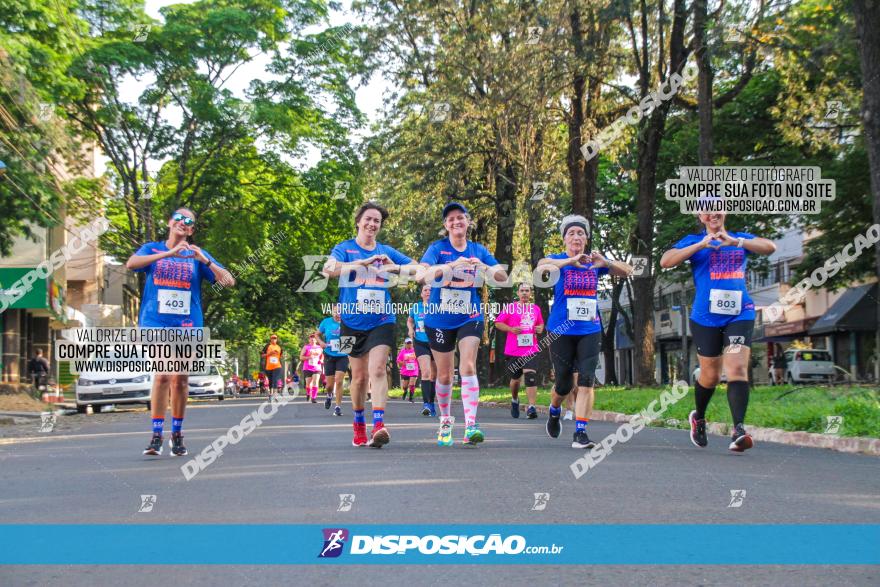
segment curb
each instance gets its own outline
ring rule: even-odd
[[[834,435],[749,426],[748,431],[754,440],[758,441],[813,448],[822,448],[847,453],[859,453],[874,456],[880,456],[880,439],[865,437],[841,437]],[[628,422],[633,416],[616,412],[594,410],[591,419],[597,421],[621,423]],[[707,433],[726,437],[729,433],[730,427],[727,423],[708,422],[707,427]],[[498,408],[500,407],[509,408],[510,403],[488,402],[480,402],[481,406]],[[536,406],[538,413],[547,414],[549,410],[545,407]],[[526,407],[521,402],[521,411],[525,411]]]
[[[42,412],[13,412],[1,411],[0,416],[19,417],[23,417],[40,418]]]

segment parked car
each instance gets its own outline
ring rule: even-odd
[[[145,403],[149,406],[150,395],[152,386],[152,374],[122,371],[110,373],[91,373],[85,372],[80,374],[75,384],[75,393],[77,412],[85,413],[88,405],[92,405],[99,412],[102,405],[115,404]]]
[[[215,366],[211,365],[209,369],[209,373],[205,375],[191,375],[189,378],[189,389],[188,396],[194,398],[215,398],[222,401],[225,395],[225,384],[223,378]]]
[[[824,382],[832,382],[836,377],[835,366],[829,351],[820,349],[789,349],[784,352],[787,363],[785,377],[785,381],[790,384],[813,382],[819,381]]]

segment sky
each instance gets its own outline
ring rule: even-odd
[[[368,119],[367,125],[353,136],[353,140],[358,141],[365,136],[370,125],[380,118],[384,102],[383,97],[392,85],[377,73],[367,83],[356,89],[356,101],[358,106]],[[264,55],[259,55],[251,62],[240,67],[225,85],[236,96],[244,97],[245,91],[253,79],[266,79],[271,76],[264,70],[269,58]],[[342,0],[343,10],[331,12],[328,25],[307,29],[305,33],[313,33],[329,26],[341,26],[347,23],[354,25],[359,24],[358,17],[350,11],[351,0]],[[134,102],[150,80],[136,80],[132,78],[124,81],[121,85],[121,95],[126,101]],[[190,3],[195,0],[145,0],[145,12],[152,18],[161,21],[160,9],[173,4]],[[318,149],[310,148],[304,157],[287,159],[290,164],[300,170],[314,166],[320,158]],[[169,109],[167,120],[173,123],[180,121],[180,112]],[[151,173],[156,173],[161,166],[162,161],[151,161],[148,165]]]

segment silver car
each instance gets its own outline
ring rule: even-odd
[[[145,403],[149,405],[153,374],[121,371],[115,371],[111,373],[90,373],[84,372],[79,375],[75,384],[75,392],[77,411],[85,414],[88,405],[92,405],[99,412],[102,405],[113,404]]]
[[[191,375],[189,378],[189,390],[188,395],[192,398],[215,398],[222,401],[225,396],[225,384],[223,378],[215,366],[211,364],[208,375]]]

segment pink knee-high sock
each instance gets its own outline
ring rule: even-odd
[[[449,418],[451,414],[451,398],[452,384],[441,384],[438,380],[435,385],[437,401],[440,411],[441,420]]]
[[[476,422],[477,409],[479,400],[479,384],[477,375],[463,376],[461,379],[462,401],[464,408],[466,426],[473,426]]]

